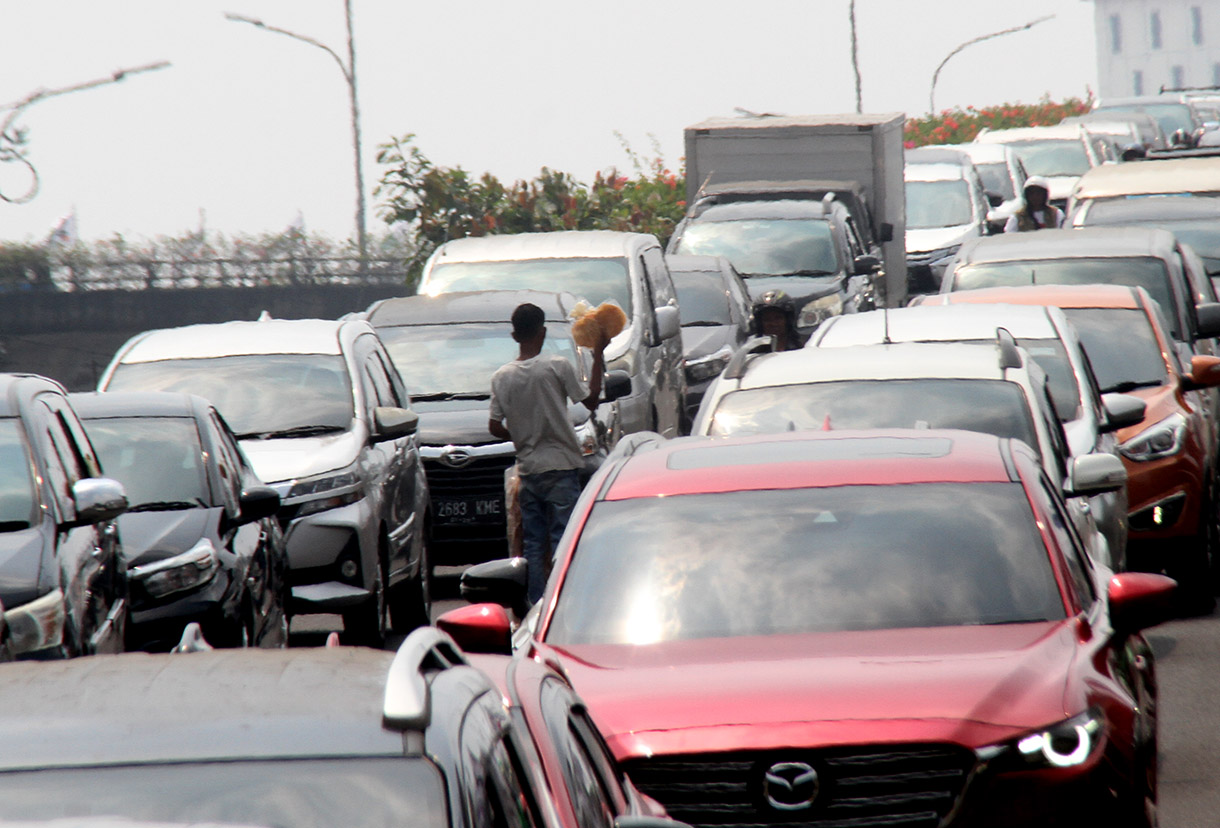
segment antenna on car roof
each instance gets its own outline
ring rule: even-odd
[[[882,344],[887,344],[885,345],[894,344],[890,336],[888,321],[888,306],[883,305],[882,309],[883,315],[883,339]]]

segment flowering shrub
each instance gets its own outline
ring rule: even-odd
[[[970,142],[984,127],[993,130],[1057,124],[1067,117],[1085,114],[1091,110],[1093,103],[1092,93],[1088,92],[1084,98],[1072,97],[1059,102],[1052,101],[1047,97],[1032,105],[1007,103],[979,109],[972,106],[943,111],[939,114],[906,120],[904,134],[905,145],[908,149],[931,144],[947,144]]]

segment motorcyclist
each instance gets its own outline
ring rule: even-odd
[[[1008,218],[1004,229],[1005,233],[1062,228],[1064,221],[1063,212],[1049,203],[1049,182],[1041,176],[1032,176],[1026,180],[1024,188],[1024,205]]]
[[[784,290],[773,289],[767,291],[755,301],[752,307],[752,332],[756,335],[775,337],[775,351],[798,350],[805,344],[797,329],[797,308],[791,297]]]

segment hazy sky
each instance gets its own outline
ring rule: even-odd
[[[224,19],[223,11],[238,12],[316,39],[346,54],[343,0],[0,0],[0,104],[17,101],[39,88],[57,88],[108,76],[117,69],[168,59],[172,68],[38,102],[21,118],[42,183],[40,195],[24,206],[0,202],[0,240],[41,240],[62,216],[74,210],[82,237],[173,235],[199,227],[202,210],[208,230],[239,234],[283,230],[301,212],[308,229],[343,238],[353,233],[355,194],[350,122],[345,82],[333,59],[316,47]],[[615,130],[640,154],[651,157],[654,137],[666,162],[680,165],[683,127],[711,116],[732,116],[735,107],[786,114],[852,112],[855,102],[849,52],[848,0],[618,0],[612,3],[563,0],[412,2],[408,0],[353,0],[370,230],[383,230],[372,191],[383,169],[374,161],[379,143],[413,131],[423,152],[436,163],[510,179],[534,176],[544,164],[588,182],[600,168],[631,169]],[[865,111],[925,112],[933,70],[959,43],[1053,13],[1056,17],[1027,31],[968,47],[945,66],[936,89],[937,108],[1083,95],[1096,79],[1092,6],[1088,0],[856,0]],[[0,165],[0,193],[22,193],[26,180],[15,164]]]

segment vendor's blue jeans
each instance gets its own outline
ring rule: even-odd
[[[581,489],[577,470],[553,470],[521,476],[520,501],[523,537],[523,551],[528,564],[528,594],[531,604],[542,597],[554,551],[563,533]]]

